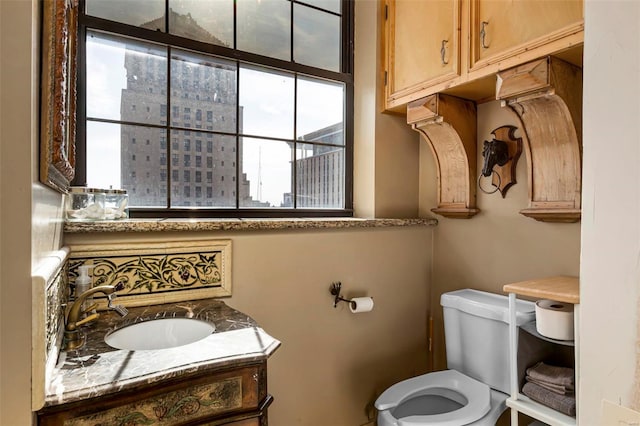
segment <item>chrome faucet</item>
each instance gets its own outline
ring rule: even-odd
[[[113,305],[113,300],[117,297],[116,292],[124,289],[124,284],[121,282],[114,286],[106,285],[92,288],[77,296],[77,297],[68,313],[65,325],[63,350],[71,350],[80,348],[84,343],[85,337],[79,333],[78,327],[91,322],[95,320],[99,317],[99,313],[94,313],[80,320],[80,315],[96,308],[96,303],[83,310],[82,306],[86,299],[96,293],[102,293],[106,295],[108,300],[107,308],[115,311],[121,316],[127,315],[128,311],[123,305]]]

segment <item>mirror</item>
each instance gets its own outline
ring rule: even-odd
[[[61,192],[66,193],[75,174],[76,91],[77,14],[78,8],[78,0],[49,0],[41,2],[43,6],[42,15],[41,77],[40,146],[40,181],[45,184]]]

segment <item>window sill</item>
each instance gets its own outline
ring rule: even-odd
[[[143,232],[200,231],[238,231],[269,230],[314,229],[367,228],[417,226],[435,226],[439,222],[435,218],[380,219],[336,218],[303,218],[283,219],[276,219],[132,219],[116,221],[76,222],[64,222],[64,232],[69,234],[94,233]]]

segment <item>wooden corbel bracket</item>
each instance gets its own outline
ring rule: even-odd
[[[407,121],[416,131],[422,135],[431,148],[437,169],[437,207],[431,210],[437,214],[451,218],[469,218],[480,212],[476,207],[476,107],[474,102],[443,94],[435,94],[410,103],[407,108]]]
[[[521,214],[544,222],[578,222],[581,216],[582,102],[582,69],[553,57],[547,57],[498,73],[496,94],[497,100],[502,100],[502,106],[508,106],[517,114],[521,121],[525,136],[525,150],[528,168],[529,202],[528,208],[521,210]]]

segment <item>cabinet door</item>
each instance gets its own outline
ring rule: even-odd
[[[385,64],[387,109],[426,95],[421,90],[456,77],[460,74],[460,37],[459,33],[460,11],[460,0],[387,0],[385,34],[386,56]]]
[[[552,1],[530,0],[471,0],[471,52],[470,69],[476,69],[539,48],[541,57],[563,47],[553,44],[583,30],[583,0],[556,0]],[[548,53],[543,47],[550,45]]]

